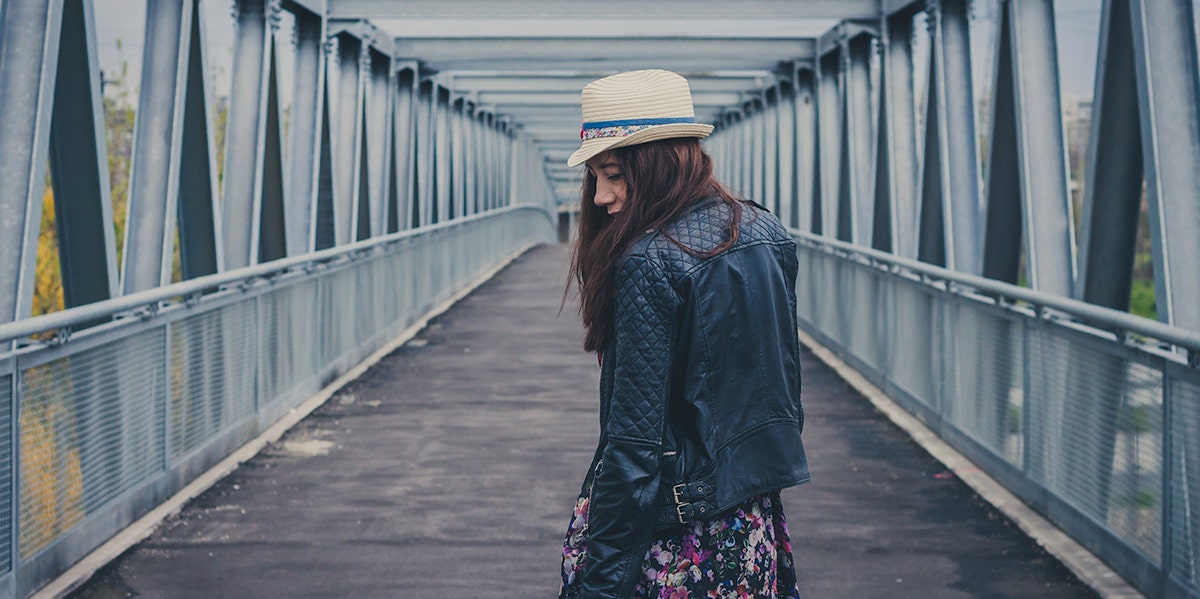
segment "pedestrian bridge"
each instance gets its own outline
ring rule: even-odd
[[[1083,557],[1065,563],[1101,594],[1200,597],[1200,54],[1196,8],[1191,0],[920,0],[692,1],[240,0],[201,0],[0,0],[0,472],[0,597],[63,592],[100,570],[78,597],[131,592],[154,596],[396,596],[537,596],[554,594],[555,548],[595,434],[593,362],[582,353],[570,303],[558,318],[568,235],[582,175],[562,165],[578,143],[578,92],[589,80],[624,69],[668,68],[688,77],[721,179],[778,214],[798,241],[798,313],[808,345],[924,441],[974,463],[940,463],[914,448],[810,353],[806,355],[805,396],[814,484],[785,494],[806,589],[857,596],[1082,595],[1091,592],[1026,539],[986,524],[998,516],[953,479],[982,476],[1015,498],[1007,510],[1034,512]],[[136,82],[104,65],[106,23],[134,24],[140,36]],[[1076,72],[1067,38],[1091,18],[1090,102],[1067,105],[1064,82]],[[101,568],[189,498],[197,498],[124,558]]]

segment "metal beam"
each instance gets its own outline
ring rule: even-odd
[[[987,204],[983,275],[1017,285],[1022,245],[1024,249],[1028,287],[1071,298],[1075,277],[1075,247],[1068,189],[1057,61],[1044,59],[1048,56],[1057,56],[1053,6],[1051,0],[1006,2],[1002,7],[993,91],[988,177],[986,194]]]
[[[917,154],[912,53],[913,31],[911,14],[903,14],[885,19],[881,27],[883,34],[881,49],[879,117],[877,129],[874,220],[872,228],[871,246],[875,249],[892,252],[907,258],[916,258],[916,197]]]
[[[285,198],[287,251],[289,255],[298,255],[315,250],[315,222],[316,196],[319,172],[321,116],[323,109],[325,78],[325,27],[323,19],[316,15],[296,13],[296,27],[294,87],[290,120],[288,145],[289,149],[285,177],[288,193]]]
[[[177,210],[179,242],[182,276],[185,280],[224,271],[224,252],[218,189],[214,133],[211,120],[214,113],[206,84],[207,60],[206,27],[199,2],[191,2],[191,32],[186,41],[189,46],[183,104],[180,161],[180,173]]]
[[[540,70],[610,70],[619,68],[658,67],[679,71],[698,70],[774,70],[779,60],[813,58],[816,41],[809,39],[730,38],[726,37],[690,38],[616,39],[609,37],[510,38],[497,37],[443,39],[398,38],[394,41],[396,57],[418,59],[435,70],[519,70],[534,73]]]
[[[232,88],[229,110],[221,208],[226,266],[229,270],[241,268],[258,263],[263,183],[263,163],[266,139],[265,135],[269,71],[272,66],[267,63],[273,55],[270,27],[265,0],[240,0],[235,4],[237,20],[235,31]]]
[[[933,33],[927,102],[925,157],[923,161],[921,235],[918,254],[921,260],[970,274],[978,274],[982,270],[978,161],[970,55],[968,0],[942,0],[936,10],[930,11],[930,21]]]
[[[482,90],[476,94],[480,103],[494,105],[499,112],[510,106],[554,107],[558,106],[570,108],[579,113],[581,88],[576,90],[555,92],[504,91]],[[694,107],[719,107],[735,105],[744,99],[742,92],[717,92],[692,90],[692,96]]]
[[[179,71],[185,38],[190,36],[192,10],[184,10],[185,0],[160,1],[146,0],[146,33],[144,39],[141,84],[135,128],[124,244],[121,288],[124,294],[155,288],[169,282],[176,213],[179,160],[182,136],[178,126],[186,84]]]
[[[64,306],[70,308],[114,297],[118,291],[112,208],[92,2],[85,0],[64,3],[50,136],[50,168],[54,190],[54,212],[61,270]]]
[[[535,75],[525,71],[510,71],[487,75],[477,72],[473,74],[447,73],[440,75],[445,78],[445,84],[460,93],[469,91],[514,92],[574,92],[578,101],[578,94],[588,83],[612,73],[597,72],[584,74]],[[736,75],[725,76],[703,73],[679,73],[687,79],[693,93],[722,92],[733,92],[760,89],[774,83],[775,77],[771,73],[763,71],[756,75],[750,75],[740,72]]]
[[[0,264],[0,323],[26,318],[30,315],[34,291],[36,262],[51,115],[51,105],[54,94],[61,26],[61,0],[5,0],[0,7],[0,108],[0,185],[4,191],[0,196]]]
[[[330,13],[333,18],[395,18],[399,19],[450,18],[522,19],[533,18],[610,18],[614,15],[626,15],[631,18],[643,19],[652,18],[677,19],[684,15],[702,15],[719,18],[799,18],[820,19],[877,18],[882,11],[881,0],[806,0],[802,2],[780,2],[772,0],[743,0],[733,3],[722,0],[658,0],[651,2],[636,0],[611,0],[602,4],[580,0],[517,0],[480,2],[473,0],[407,0],[400,2],[393,0],[327,0]]]

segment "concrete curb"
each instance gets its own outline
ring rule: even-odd
[[[943,464],[982,498],[1017,524],[1019,528],[1061,562],[1085,584],[1107,599],[1133,599],[1145,597],[1096,556],[1016,497],[972,462],[937,436],[915,417],[901,407],[831,351],[801,329],[800,340],[821,360],[929,453]]]
[[[61,599],[88,581],[97,571],[152,534],[161,523],[181,510],[187,503],[236,470],[244,462],[252,458],[323,404],[345,385],[361,376],[372,366],[410,340],[433,319],[447,310],[538,243],[531,243],[521,248],[484,272],[455,295],[435,307],[396,337],[314,395],[297,406],[256,437],[239,448],[157,507],[110,539],[64,573],[31,595],[31,599]]]

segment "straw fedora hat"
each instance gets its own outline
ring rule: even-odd
[[[569,167],[574,167],[605,151],[663,139],[688,137],[705,138],[713,131],[712,125],[696,123],[690,88],[686,79],[674,72],[663,70],[636,70],[617,74],[591,82],[582,91],[582,114],[581,147],[571,155],[567,162]]]

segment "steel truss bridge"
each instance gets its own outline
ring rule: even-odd
[[[707,143],[726,182],[772,209],[795,231],[801,261],[799,314],[806,330],[1149,596],[1200,596],[1200,90],[1195,3],[1190,0],[1103,0],[1082,203],[1071,205],[1054,0],[743,0],[609,0],[235,0],[232,4],[233,60],[220,162],[204,8],[215,0],[147,0],[124,234],[116,235],[96,26],[97,12],[116,9],[106,0],[0,0],[0,596],[27,596],[501,260],[531,244],[553,241],[559,217],[576,201],[580,174],[563,166],[579,137],[578,91],[590,80],[620,70],[655,67],[676,70],[691,80],[699,120],[718,127]],[[51,190],[65,310],[31,318],[46,186]],[[1129,314],[1139,207],[1146,204],[1157,321]],[[970,19],[982,7],[994,12],[991,82],[974,92]],[[281,49],[295,52],[293,73],[281,75]]]

